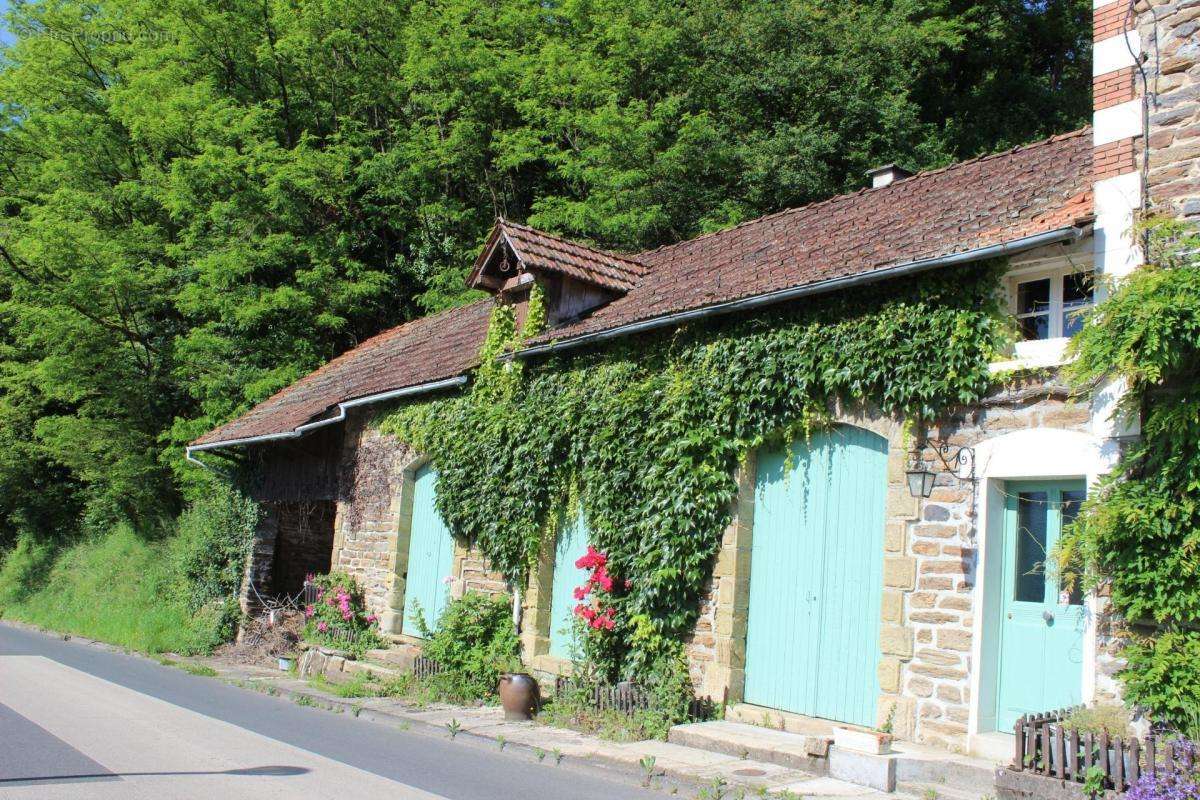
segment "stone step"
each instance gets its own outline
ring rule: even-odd
[[[998,765],[986,760],[947,752],[942,750],[905,742],[896,742],[894,746],[896,757],[896,779],[899,786],[920,786],[923,791],[928,788],[946,792],[961,790],[967,793],[965,797],[974,799],[988,795],[995,796],[995,773]],[[939,796],[952,797],[949,793]]]
[[[973,788],[965,788],[937,782],[898,782],[896,788],[895,793],[900,797],[913,800],[985,800],[996,797],[996,787],[991,783]]]
[[[781,731],[738,722],[718,720],[674,726],[669,733],[667,741],[696,749],[764,762],[801,770],[817,775],[826,774],[830,739],[824,736]]]
[[[402,671],[408,671],[412,669],[415,659],[422,653],[418,646],[409,644],[394,644],[390,647],[370,650],[365,653],[364,659]]]

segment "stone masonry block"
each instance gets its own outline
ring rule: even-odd
[[[916,569],[916,562],[913,557],[889,556],[884,558],[883,571],[883,582],[885,587],[910,590],[915,587]]]
[[[896,625],[883,624],[880,629],[880,648],[884,654],[897,656],[903,658],[911,658],[913,653],[913,630]]]

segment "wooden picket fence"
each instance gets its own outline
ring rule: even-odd
[[[1173,739],[1161,741],[1152,733],[1142,742],[1137,737],[1125,738],[1064,729],[1063,722],[1073,709],[1068,708],[1039,714],[1022,716],[1016,723],[1014,731],[1016,735],[1014,759],[1011,769],[1019,772],[1025,771],[1061,780],[1083,783],[1093,768],[1099,768],[1103,776],[1104,788],[1124,792],[1146,772],[1152,773],[1166,765],[1178,763],[1190,770],[1193,766],[1194,749]]]
[[[650,698],[648,693],[635,684],[626,683],[616,684],[599,684],[593,683],[586,687],[590,697],[591,704],[598,710],[614,710],[627,715],[649,708]],[[711,719],[715,711],[716,704],[711,697],[697,697],[689,703],[688,716],[690,720],[697,721]],[[575,681],[569,677],[559,675],[555,680],[555,694],[560,696],[576,689]]]
[[[414,661],[413,666],[412,673],[415,678],[422,679],[445,672],[445,668],[437,662],[430,658],[423,656],[417,656]]]

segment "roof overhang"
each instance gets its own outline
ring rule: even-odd
[[[919,273],[943,267],[1010,256],[1051,244],[1077,242],[1092,233],[1092,222],[1088,220],[1048,231],[956,253],[906,262],[865,272],[819,281],[669,314],[522,349],[509,356],[524,359],[561,352],[607,340],[680,324],[700,319],[743,311]]]
[[[272,442],[297,439],[314,430],[344,421],[348,409],[431,392],[461,387],[469,381],[466,374],[449,378],[368,395],[339,402],[333,415],[300,425],[290,430],[253,436],[190,445],[186,447],[185,456],[186,460],[204,466],[208,466],[194,457],[194,453]]]

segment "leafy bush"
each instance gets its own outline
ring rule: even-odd
[[[0,609],[23,601],[41,587],[49,574],[54,562],[55,552],[52,544],[28,534],[22,534],[5,557],[0,568]]]
[[[1077,356],[1071,371],[1078,386],[1091,391],[1117,379],[1125,382],[1124,411],[1141,421],[1141,438],[1125,447],[1118,467],[1100,482],[1057,552],[1058,567],[1068,576],[1082,562],[1085,586],[1108,586],[1114,610],[1148,634],[1134,637],[1125,654],[1129,666],[1122,675],[1131,701],[1147,706],[1160,723],[1175,724],[1200,711],[1200,633],[1190,626],[1200,615],[1200,466],[1200,256],[1200,235],[1192,228],[1169,222],[1152,224],[1149,230],[1150,265],[1125,279],[1093,312],[1072,345]]]
[[[317,599],[314,604],[306,606],[304,611],[306,619],[303,636],[306,640],[361,655],[367,650],[383,646],[384,641],[377,630],[377,617],[366,609],[364,592],[355,579],[344,573],[335,572],[312,578],[312,582],[317,588]]]
[[[499,678],[502,673],[521,670],[521,663],[518,656],[518,641],[513,624],[510,601],[505,597],[468,592],[447,604],[438,620],[436,629],[432,631],[425,626],[419,607],[413,616],[423,637],[427,639],[422,653],[443,667],[445,672],[422,681],[432,691],[451,702],[468,702],[496,697]]]
[[[1104,703],[1077,709],[1071,712],[1063,722],[1063,727],[1068,730],[1075,730],[1081,733],[1091,733],[1095,734],[1106,733],[1111,737],[1128,737],[1131,733],[1129,712],[1122,704]]]

